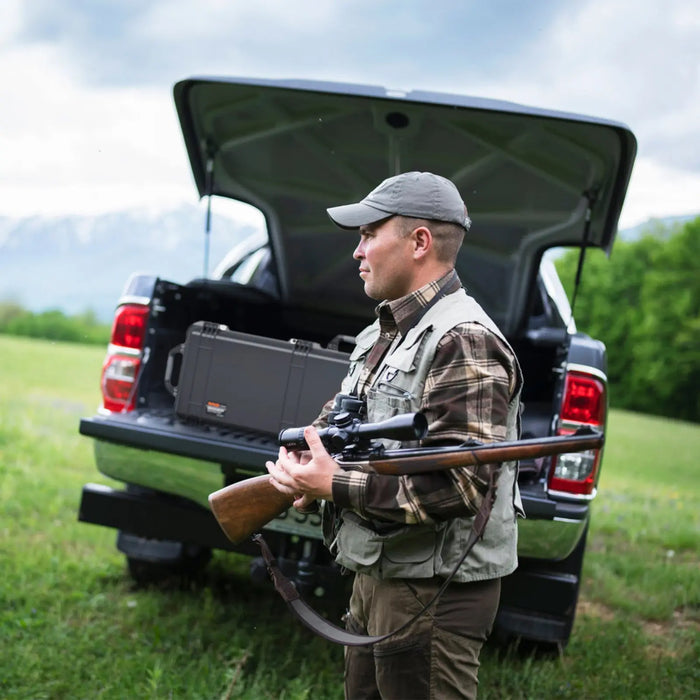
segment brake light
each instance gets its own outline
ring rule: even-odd
[[[562,422],[574,424],[599,425],[603,423],[605,412],[605,386],[600,379],[577,372],[571,372],[567,374],[561,417]]]
[[[148,306],[141,304],[127,304],[119,307],[115,315],[108,352],[103,365],[101,383],[104,410],[122,412],[133,410],[136,402],[137,381],[142,359],[142,355],[149,310]]]
[[[111,344],[121,347],[142,350],[144,342],[146,325],[149,311],[148,307],[143,305],[127,304],[118,308],[113,322],[111,338]]]
[[[602,378],[580,370],[571,370],[567,373],[557,435],[573,434],[579,427],[588,426],[601,430],[605,423],[607,401],[606,384]],[[548,488],[550,493],[556,495],[574,496],[582,498],[593,498],[601,455],[601,450],[590,450],[585,452],[561,454],[553,458],[550,472]]]

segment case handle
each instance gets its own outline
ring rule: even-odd
[[[179,367],[181,367],[181,360],[179,364],[177,375],[178,383],[172,384],[173,372],[176,363],[175,361],[177,356],[183,357],[184,346],[184,342],[172,348],[169,352],[165,370],[164,383],[166,388],[172,396],[176,396],[178,391],[179,381]]]
[[[327,349],[344,352],[351,352],[356,345],[354,336],[338,334],[327,343]],[[346,350],[341,346],[345,346],[349,349]]]

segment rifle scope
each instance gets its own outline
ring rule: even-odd
[[[423,413],[418,412],[397,415],[391,418],[375,423],[363,423],[346,413],[341,413],[335,416],[333,425],[317,430],[326,449],[333,453],[341,451],[350,445],[366,440],[382,438],[401,441],[410,441],[422,439],[427,433],[427,420]],[[309,449],[303,434],[304,427],[284,429],[279,433],[278,443],[290,450],[302,450]]]

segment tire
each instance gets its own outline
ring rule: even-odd
[[[211,549],[192,544],[163,540],[146,539],[120,530],[118,534],[117,547],[126,556],[127,568],[132,579],[139,585],[157,584],[175,577],[180,578],[194,579],[204,571],[212,556]]]

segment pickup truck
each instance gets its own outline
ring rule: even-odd
[[[122,489],[94,483],[84,485],[78,519],[118,530],[117,545],[136,581],[202,570],[216,548],[250,555],[253,580],[266,578],[254,543],[231,544],[222,533],[208,507],[208,495],[232,482],[264,472],[264,461],[276,455],[278,428],[290,426],[280,418],[258,425],[246,416],[278,416],[284,388],[255,380],[265,376],[264,362],[249,370],[219,374],[216,381],[244,417],[218,423],[226,409],[213,396],[209,418],[190,414],[179,390],[207,375],[182,357],[192,327],[254,337],[264,343],[298,343],[327,352],[344,367],[355,335],[374,318],[373,303],[364,296],[352,256],[356,236],[336,230],[324,211],[329,206],[360,199],[382,179],[405,170],[428,170],[450,177],[459,187],[473,220],[456,267],[464,285],[494,319],[517,352],[524,374],[523,438],[566,434],[586,425],[605,430],[607,406],[606,349],[601,342],[577,331],[571,309],[548,252],[566,247],[597,248],[610,252],[636,151],[636,138],[626,126],[612,121],[527,107],[507,102],[420,91],[402,92],[375,87],[312,81],[194,78],[175,84],[174,100],[199,197],[224,197],[254,206],[264,215],[265,229],[240,242],[212,274],[181,285],[153,275],[133,275],[119,299],[101,378],[103,403],[95,415],[80,420],[80,433],[93,439],[97,470],[124,485]],[[498,636],[564,646],[570,637],[575,614],[591,510],[601,470],[602,450],[520,463],[519,482],[526,518],[519,523],[519,568],[504,580],[496,628]],[[323,600],[342,594],[344,580],[322,545],[317,517],[291,511],[265,526],[266,538],[282,567],[306,596]],[[304,385],[333,397],[340,381],[309,376]],[[308,407],[295,415],[302,425],[315,417]]]

